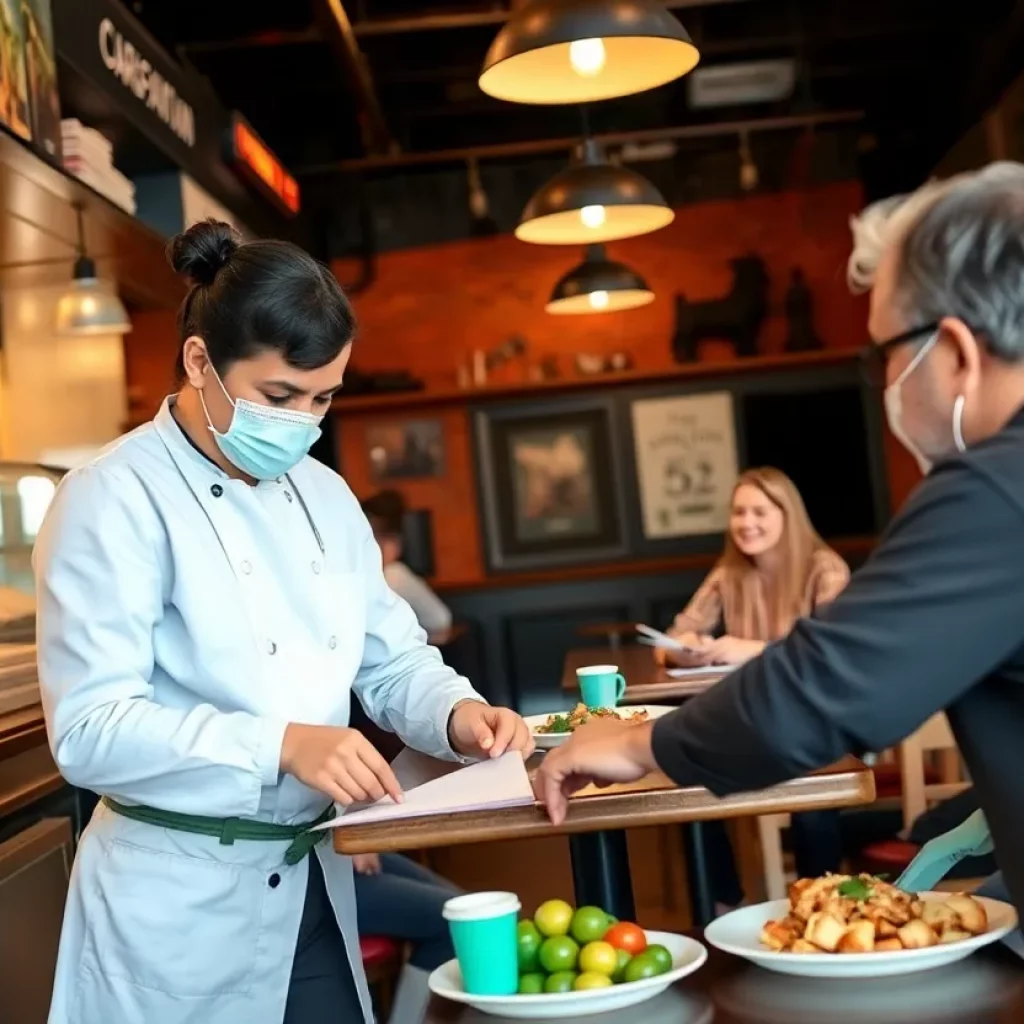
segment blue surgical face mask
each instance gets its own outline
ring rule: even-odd
[[[258,480],[276,479],[286,474],[305,456],[321,434],[320,425],[322,418],[313,414],[276,408],[242,399],[232,399],[211,363],[209,367],[233,409],[232,419],[227,431],[222,433],[214,429],[201,389],[199,393],[210,431],[224,456],[241,471]]]

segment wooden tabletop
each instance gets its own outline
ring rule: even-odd
[[[567,691],[580,692],[575,670],[586,665],[616,665],[627,681],[627,688],[621,704],[652,704],[675,701],[698,695],[720,680],[727,672],[712,667],[702,673],[674,679],[655,661],[652,647],[636,644],[614,649],[597,647],[572,649],[567,653],[563,669],[562,688]]]
[[[872,802],[875,795],[873,772],[855,759],[849,758],[828,769],[762,790],[717,798],[702,787],[680,788],[659,772],[637,782],[600,789],[588,787],[572,798],[565,823],[555,828],[540,805],[505,808],[455,814],[443,814],[334,828],[334,848],[341,853],[389,852],[501,840],[581,833],[664,824],[859,805]],[[531,776],[540,761],[536,756],[530,763]]]
[[[0,760],[17,755],[32,748],[46,743],[45,724],[41,706],[37,704],[0,715]]]
[[[743,1024],[993,1024],[1024,1020],[1024,967],[1014,955],[998,944],[948,967],[896,977],[865,980],[809,979],[775,974],[709,947],[709,959],[702,968],[658,997],[634,1007],[586,1019],[608,1024]],[[424,1024],[501,1024],[509,1018],[482,1015],[469,1008],[433,997],[424,1018]]]

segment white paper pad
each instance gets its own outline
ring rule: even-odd
[[[666,675],[676,679],[709,674],[710,673],[727,673],[738,667],[737,665],[715,664],[708,664],[710,665],[682,668],[671,668],[666,670]]]
[[[441,775],[405,791],[404,803],[396,804],[389,796],[368,807],[350,811],[316,828],[321,829],[343,827],[349,825],[479,810],[531,805],[535,799],[522,756],[519,752],[509,752],[497,758],[446,771]],[[403,765],[398,764],[404,758],[400,755],[394,764],[408,778],[414,780],[432,772],[417,759],[423,755],[414,755]]]

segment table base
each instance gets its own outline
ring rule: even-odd
[[[620,830],[570,835],[569,842],[576,902],[578,906],[588,905],[599,906],[622,921],[634,921],[636,914],[630,872],[626,833]]]

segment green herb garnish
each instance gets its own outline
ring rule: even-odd
[[[864,901],[870,898],[872,894],[872,888],[869,884],[859,877],[854,877],[844,881],[837,886],[837,892],[840,896],[853,899],[857,901]]]
[[[555,715],[546,729],[550,733],[566,733],[571,731],[571,727],[567,716],[559,715]]]

